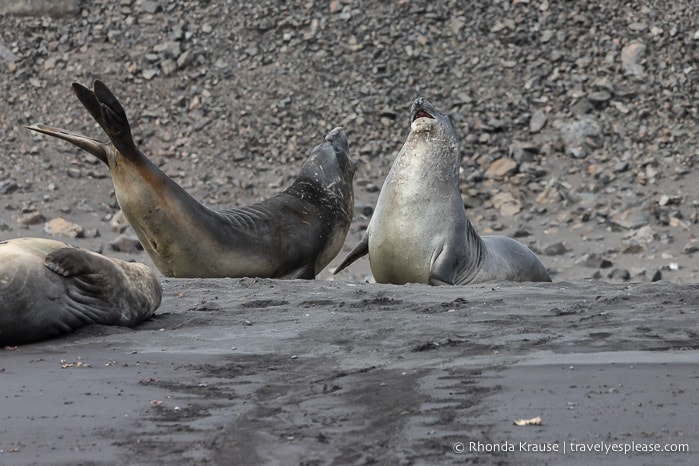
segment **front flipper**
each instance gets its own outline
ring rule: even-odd
[[[102,81],[94,80],[94,91],[87,88],[78,83],[73,83],[72,88],[80,101],[105,132],[118,151],[127,158],[132,159],[141,157],[132,137],[129,123],[124,109],[116,98]]]
[[[454,274],[456,263],[456,261],[452,254],[450,254],[446,247],[443,246],[435,252],[436,257],[434,258],[428,280],[428,284],[433,285],[454,285]]]
[[[87,290],[91,292],[99,291],[99,294],[105,294],[119,284],[119,277],[118,268],[108,259],[78,248],[61,248],[47,255],[44,259],[44,265],[53,272],[67,278],[77,278]]]
[[[355,261],[369,252],[368,237],[368,232],[365,232],[360,241],[350,252],[343,260],[333,273],[334,275],[338,273],[344,269]]]
[[[108,154],[111,147],[107,144],[98,140],[84,136],[51,126],[38,124],[26,126],[27,129],[51,136],[67,141],[97,157],[99,160],[108,165]]]
[[[315,280],[315,265],[312,263],[308,263],[310,264],[305,265],[298,270],[293,273],[289,278],[292,279],[298,279]]]

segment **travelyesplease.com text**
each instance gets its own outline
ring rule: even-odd
[[[632,441],[628,442],[610,442],[606,441],[590,442],[565,441],[561,442],[543,442],[507,441],[492,443],[477,441],[455,442],[452,447],[453,452],[458,454],[467,453],[527,452],[572,454],[581,453],[623,454],[638,453],[674,453],[689,452],[689,445],[682,443],[649,443]]]

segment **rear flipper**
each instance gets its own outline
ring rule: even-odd
[[[77,97],[107,134],[112,143],[121,154],[130,159],[141,156],[131,136],[130,126],[125,111],[117,99],[111,92],[104,83],[99,80],[94,81],[94,91],[87,88],[78,83],[73,83],[72,87]]]
[[[100,141],[65,130],[51,126],[41,125],[34,125],[26,126],[27,129],[68,141],[78,147],[96,156],[99,160],[108,165],[108,154],[110,150],[113,151],[111,145]]]
[[[133,161],[145,158],[138,150],[133,140],[125,111],[117,99],[101,81],[96,80],[94,84],[94,91],[87,88],[77,83],[73,83],[72,87],[77,97],[107,134],[112,144],[107,144],[103,142],[58,128],[46,125],[35,125],[27,126],[28,129],[65,140],[92,154],[108,166],[109,155],[114,153],[114,148],[128,159]]]
[[[355,261],[369,252],[368,245],[368,232],[365,232],[360,241],[350,252],[343,260],[333,273],[334,275],[338,273],[347,267]]]

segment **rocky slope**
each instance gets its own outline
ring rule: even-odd
[[[462,138],[462,193],[470,218],[480,232],[514,236],[537,251],[558,281],[595,276],[605,280],[697,282],[697,224],[699,220],[698,148],[699,2],[554,2],[530,0],[456,2],[306,1],[208,1],[122,0],[49,2],[52,11],[12,9],[23,2],[4,2],[0,7],[0,145],[0,238],[45,234],[44,222],[61,217],[84,228],[75,244],[147,261],[143,252],[119,253],[105,246],[119,234],[107,223],[118,213],[106,167],[65,143],[30,134],[23,125],[44,122],[100,138],[104,136],[71,92],[70,82],[103,79],[124,103],[140,147],[166,172],[207,205],[218,207],[250,203],[286,187],[310,150],[333,126],[344,126],[359,167],[355,180],[357,218],[347,242],[348,249],[358,240],[392,160],[408,132],[408,110],[413,99],[421,94],[451,115]],[[366,260],[339,276],[344,280],[363,280],[370,277]]]

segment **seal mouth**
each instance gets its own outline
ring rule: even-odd
[[[412,120],[413,122],[420,118],[424,118],[435,119],[430,113],[423,109],[419,109],[421,110],[416,111],[414,115]]]

